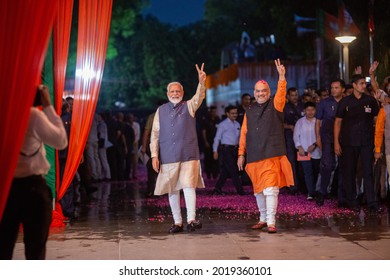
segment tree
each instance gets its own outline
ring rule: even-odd
[[[118,49],[122,48],[121,43],[122,41],[131,37],[134,33],[134,26],[136,17],[140,12],[142,8],[148,1],[142,0],[115,0],[113,3],[112,17],[110,29],[110,35],[107,50],[106,61],[101,88],[98,107],[101,108],[107,108],[113,105],[115,100],[111,93],[118,91],[121,87],[123,80],[121,68],[116,66],[112,62],[118,59],[119,52]],[[74,6],[72,22],[72,27],[67,68],[67,79],[70,80],[74,79],[76,68],[77,46],[78,11],[78,1],[76,0]],[[120,83],[113,83],[115,79],[119,79]]]
[[[308,33],[298,38],[294,21],[294,14],[306,17],[315,17],[318,8],[337,16],[338,10],[337,0],[331,1],[314,0],[309,3],[305,0],[288,1],[278,0],[268,1],[246,0],[236,0],[224,1],[222,6],[220,0],[205,0],[205,20],[182,27],[177,27],[162,23],[152,16],[143,17],[140,13],[144,0],[122,1],[116,0],[114,4],[112,28],[110,36],[109,48],[98,106],[100,110],[114,107],[116,101],[122,101],[128,108],[153,108],[157,99],[166,98],[166,85],[173,80],[181,82],[189,96],[194,92],[197,84],[194,75],[194,64],[205,62],[207,73],[213,73],[220,69],[221,50],[230,42],[239,42],[243,31],[248,32],[253,42],[265,36],[275,35],[277,45],[283,49],[287,60],[315,60],[315,33]],[[350,48],[351,65],[368,65],[369,50],[367,29],[368,11],[368,0],[344,0],[345,5],[362,32]],[[377,29],[375,33],[375,58],[381,61],[380,75],[389,71],[389,41],[386,36],[386,27],[390,27],[388,6],[385,0],[375,0],[375,22]],[[325,40],[325,56],[331,68],[331,75],[337,75],[338,53],[338,43],[334,40]]]

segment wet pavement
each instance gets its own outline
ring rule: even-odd
[[[338,208],[335,200],[327,200],[324,206],[319,208],[311,201],[307,201],[304,195],[292,196],[283,191],[279,196],[279,205],[277,219],[278,234],[269,234],[265,231],[253,230],[249,227],[257,222],[258,213],[255,198],[251,195],[240,196],[235,194],[233,186],[227,186],[223,189],[229,193],[223,196],[211,194],[215,180],[205,180],[206,188],[197,191],[197,213],[203,224],[203,228],[191,233],[185,232],[174,234],[167,233],[172,221],[167,196],[146,198],[146,177],[141,167],[139,181],[94,183],[96,190],[88,195],[83,193],[81,202],[78,208],[78,217],[62,228],[52,228],[47,246],[47,259],[58,260],[157,260],[161,259],[170,260],[178,259],[213,260],[261,259],[278,260],[323,260],[327,259],[340,260],[346,259],[359,260],[390,260],[390,216],[384,203],[385,211],[378,215],[371,215],[364,208],[358,213]],[[21,233],[14,252],[14,259],[25,259]],[[251,187],[246,185],[245,190],[250,193]],[[185,221],[185,207],[182,214]]]

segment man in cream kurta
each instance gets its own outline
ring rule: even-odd
[[[159,173],[154,194],[161,195],[168,193],[169,201],[174,220],[174,223],[169,230],[170,233],[175,233],[183,231],[183,224],[180,205],[180,190],[183,189],[187,211],[187,231],[193,231],[202,227],[201,222],[195,219],[196,215],[195,207],[196,201],[196,188],[204,188],[204,183],[201,174],[201,169],[198,144],[196,132],[195,115],[196,111],[200,106],[205,97],[205,88],[206,74],[203,70],[204,64],[200,68],[196,65],[198,73],[199,82],[196,93],[190,101],[182,101],[184,93],[182,85],[177,82],[169,83],[167,89],[167,94],[169,102],[159,107],[156,112],[153,123],[150,148],[151,150],[152,164],[155,171]]]

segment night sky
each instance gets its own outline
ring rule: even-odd
[[[171,24],[181,26],[198,21],[203,19],[204,9],[204,4],[205,0],[150,0],[150,8],[145,9],[142,14],[151,14],[156,17],[162,22]]]

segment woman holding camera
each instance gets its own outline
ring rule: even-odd
[[[56,113],[50,102],[49,89],[42,85],[38,87],[37,95],[34,105],[31,109],[28,125],[18,160],[6,206],[0,225],[0,259],[12,259],[13,251],[17,239],[20,223],[23,227],[26,259],[45,259],[46,246],[52,215],[52,195],[51,191],[47,185],[44,177],[50,169],[50,165],[46,158],[46,152],[44,143],[57,149],[63,149],[68,145],[66,132],[61,119]],[[40,105],[44,108],[41,112],[36,106]]]

